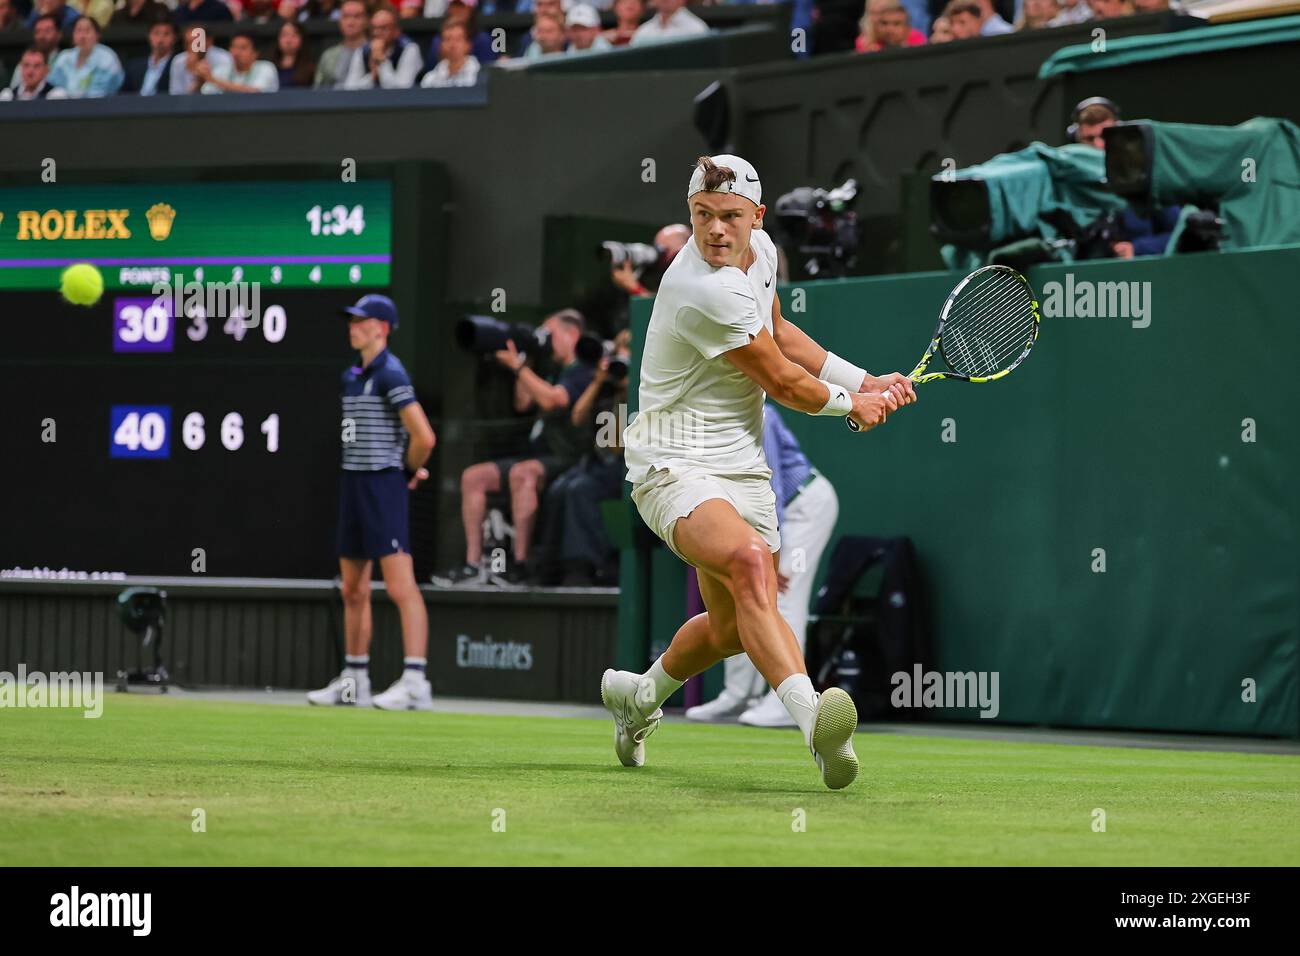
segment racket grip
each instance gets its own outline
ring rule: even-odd
[[[861,430],[860,426],[850,417],[845,417],[846,424],[851,431],[858,432]],[[890,390],[888,389],[878,394],[882,396],[890,394]]]

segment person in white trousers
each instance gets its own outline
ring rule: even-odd
[[[764,405],[763,445],[776,497],[781,548],[778,575],[778,611],[791,627],[802,653],[805,649],[809,606],[814,578],[823,552],[829,542],[838,518],[838,498],[831,482],[813,468],[772,404]],[[795,723],[773,689],[763,693],[767,685],[747,655],[742,653],[724,660],[724,689],[715,700],[686,710],[686,718],[698,721],[715,721],[737,719],[746,725],[766,727],[795,727]]]

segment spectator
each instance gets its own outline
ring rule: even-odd
[[[266,93],[279,91],[279,80],[275,66],[267,61],[258,59],[254,35],[241,31],[233,36],[230,43],[230,63],[219,67],[203,62],[198,69],[198,75],[204,82],[201,90],[202,94],[243,93]]]
[[[180,0],[175,12],[175,22],[182,27],[190,23],[200,23],[229,22],[235,20],[228,6],[220,0]]]
[[[547,55],[562,53],[566,46],[565,28],[562,16],[548,12],[544,13],[535,13],[535,20],[532,32],[533,40],[524,55],[524,59],[535,60]]]
[[[565,17],[570,54],[607,51],[614,47],[600,33],[601,23],[599,14],[594,7],[586,3],[580,3],[572,6]]]
[[[32,45],[39,49],[46,57],[49,64],[58,52],[63,38],[63,29],[57,15],[47,14],[39,17],[32,26]]]
[[[108,25],[113,15],[116,0],[69,0],[68,5],[78,10],[80,14],[91,17],[102,29]]]
[[[164,13],[150,27],[148,37],[150,55],[131,59],[126,65],[122,93],[135,93],[145,96],[168,93],[170,88],[171,66],[176,44],[176,29]]]
[[[26,20],[26,25],[33,28],[37,19],[43,16],[52,16],[56,18],[61,32],[74,26],[76,21],[80,15],[76,9],[68,5],[62,0],[36,0]]]
[[[932,24],[932,30],[929,42],[932,44],[937,44],[951,42],[954,38],[950,21],[947,16],[942,15],[935,18]]]
[[[562,7],[562,0],[531,0],[531,11],[533,15],[533,24],[518,46],[518,55],[522,58],[528,58],[530,49],[535,45],[535,30],[537,21],[540,16],[546,15],[558,17],[563,24],[564,13]],[[520,9],[515,12],[525,12]]]
[[[433,578],[435,584],[446,587],[484,582],[489,570],[482,566],[482,524],[487,512],[487,495],[509,490],[514,528],[513,561],[504,571],[492,571],[492,582],[507,586],[526,583],[528,575],[525,569],[541,494],[589,448],[589,433],[573,425],[570,409],[591,383],[592,370],[576,360],[576,347],[585,322],[576,310],[566,309],[549,316],[542,325],[550,336],[553,371],[544,377],[528,366],[526,357],[518,352],[512,342],[495,354],[496,361],[515,375],[514,406],[517,413],[535,409],[540,424],[532,429],[526,454],[473,464],[461,474],[461,511],[466,544],[465,564]]]
[[[314,80],[314,87],[318,89],[330,89],[341,88],[345,79],[359,65],[366,43],[368,26],[365,3],[361,0],[344,0],[340,7],[338,20],[341,42],[326,49],[321,56]]]
[[[972,38],[980,36],[981,20],[981,11],[975,0],[951,0],[945,8],[944,16],[949,22],[952,34],[952,39],[957,40]]]
[[[616,378],[610,373],[611,355],[602,358],[587,388],[572,406],[571,421],[592,436],[591,449],[551,485],[544,495],[542,549],[550,563],[560,565],[562,575],[557,583],[564,587],[587,587],[617,584],[613,563],[616,553],[605,531],[600,505],[604,501],[620,498],[625,472],[618,411],[626,405],[628,389],[627,364],[630,360],[630,333],[624,329],[613,341],[613,357],[622,360],[623,373]]]
[[[1092,19],[1097,20],[1125,17],[1133,15],[1134,9],[1131,0],[1087,0],[1093,14]]]
[[[1017,31],[1050,27],[1052,21],[1058,14],[1060,8],[1057,0],[1024,0],[1021,14],[1014,26]]]
[[[656,14],[638,28],[630,41],[632,45],[682,38],[707,33],[709,29],[704,21],[686,9],[686,0],[656,0]]]
[[[477,8],[464,0],[452,0],[445,5],[444,26],[449,23],[464,23],[470,40],[470,52],[480,64],[495,62],[499,53],[493,49],[491,38],[478,27]],[[436,63],[440,58],[440,35],[435,35],[431,43],[428,62]]]
[[[109,24],[114,27],[125,25],[154,25],[160,16],[169,16],[170,12],[166,6],[156,0],[126,0],[123,6],[119,7],[113,14]]]
[[[277,5],[277,0],[243,0],[242,14],[237,18],[242,22],[257,24],[268,23],[278,18]]]
[[[381,6],[370,17],[370,42],[362,51],[362,56],[353,60],[352,67],[343,84],[344,89],[370,89],[378,87],[388,89],[408,89],[413,87],[423,67],[423,60],[418,45],[401,33],[396,12],[389,6]]]
[[[855,43],[855,49],[859,52],[876,52],[886,48],[894,48],[924,45],[926,41],[925,34],[911,26],[910,15],[898,0],[869,0],[860,23],[860,32]]]
[[[299,7],[297,19],[301,21],[325,19],[342,20],[342,9],[349,0],[308,0]]]
[[[19,16],[13,0],[0,0],[0,33],[20,29],[23,25],[22,20]]]
[[[314,82],[316,66],[314,58],[305,41],[305,34],[300,24],[293,20],[285,20],[279,29],[273,64],[277,68],[279,89],[296,88],[311,88]]]
[[[624,46],[630,43],[639,26],[644,13],[644,7],[643,0],[614,0],[613,9],[616,19],[616,26],[604,32],[603,36],[614,47]]]
[[[465,21],[447,21],[443,23],[440,48],[443,56],[421,82],[423,88],[468,87],[477,84],[480,70],[480,62],[470,51],[469,29]]]
[[[180,95],[198,93],[203,82],[199,75],[200,68],[206,65],[213,69],[227,69],[230,65],[230,53],[217,46],[209,46],[206,30],[195,22],[183,26],[182,48],[179,54],[173,58],[170,73],[169,94]]]
[[[53,86],[48,82],[49,66],[42,51],[34,46],[30,46],[24,53],[20,60],[14,87],[0,90],[0,103],[15,100],[50,99],[63,99],[67,97],[66,91]]]
[[[73,30],[73,48],[61,51],[54,59],[50,68],[49,83],[65,90],[69,97],[78,98],[86,97],[90,98],[114,95],[120,88],[124,79],[124,71],[117,54],[107,46],[99,43],[101,28],[93,18],[83,15],[77,20]]]
[[[1014,32],[1014,27],[994,9],[992,0],[975,0],[979,9],[981,22],[980,31],[980,36],[994,36]]]
[[[1093,18],[1092,10],[1084,0],[1059,0],[1061,10],[1048,25],[1053,27],[1071,25],[1088,21]]]

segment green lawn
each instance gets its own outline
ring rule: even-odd
[[[71,710],[0,710],[0,837],[5,863],[18,865],[495,864],[930,864],[1237,865],[1300,864],[1300,759],[1294,757],[1085,747],[858,734],[863,774],[848,791],[827,793],[793,732],[666,724],[649,741],[649,766],[626,771],[614,761],[608,721],[391,713],[109,695],[102,718],[92,721]],[[1106,810],[1106,833],[1092,832],[1093,808]],[[206,811],[206,833],[191,832],[193,809]],[[796,808],[806,813],[806,832],[792,831]],[[493,812],[505,810],[505,832],[493,832]]]

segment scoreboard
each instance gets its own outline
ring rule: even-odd
[[[340,309],[368,292],[387,292],[390,284],[392,193],[390,182],[268,181],[0,189],[0,311],[7,334],[0,361],[6,477],[0,503],[0,573],[38,569],[186,576],[331,577],[337,570],[334,541],[340,450],[339,376],[355,360]],[[57,293],[60,272],[72,262],[94,262],[106,279],[103,299],[90,309],[69,305]]]

